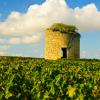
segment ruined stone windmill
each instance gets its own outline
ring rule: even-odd
[[[49,59],[54,60],[58,59],[63,58],[73,59],[80,58],[80,35],[77,31],[77,28],[75,26],[71,25],[67,25],[60,23],[55,23],[57,24],[53,24],[50,28],[46,29],[45,36],[45,59]]]

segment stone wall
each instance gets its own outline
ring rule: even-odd
[[[51,30],[46,30],[45,35],[45,50],[44,55],[45,53],[45,59],[50,59],[54,60],[59,59],[62,57],[62,52],[61,48],[67,48],[68,47],[68,43],[70,39],[72,36],[73,35],[67,34],[66,34],[58,32],[54,32]],[[72,43],[71,47],[68,51],[68,58],[79,58],[79,52],[80,54],[79,50],[80,51],[79,48],[80,48],[79,45],[80,45],[79,42],[80,38],[77,37],[73,43]]]
[[[71,48],[69,48],[68,53],[68,57],[69,59],[73,59],[80,58],[80,37],[78,36],[79,37],[75,37],[73,41],[72,40]]]

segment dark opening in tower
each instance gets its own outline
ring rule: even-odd
[[[68,53],[67,48],[61,48],[62,50],[62,58],[67,58],[68,57]]]

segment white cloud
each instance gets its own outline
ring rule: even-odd
[[[95,4],[89,4],[85,6],[82,8],[76,7],[78,8],[73,9],[69,8],[64,0],[46,0],[43,4],[39,5],[31,5],[28,9],[26,13],[22,14],[23,13],[13,11],[4,22],[0,22],[0,34],[6,35],[4,36],[10,35],[11,39],[7,41],[6,39],[0,39],[0,44],[4,44],[8,43],[13,44],[27,44],[39,42],[39,40],[44,36],[40,35],[45,29],[45,28],[49,26],[55,22],[63,22],[67,24],[67,23],[74,24],[78,27],[80,31],[95,31],[100,30],[100,22],[99,17],[100,19],[100,13],[96,7]],[[15,37],[16,36],[18,37]]]
[[[79,27],[79,30],[82,31],[100,31],[100,22],[99,17],[100,19],[100,13],[96,7],[95,4],[89,4],[85,6],[82,8],[76,7],[78,8],[73,9],[69,8],[64,0],[46,0],[43,4],[39,5],[31,5],[28,9],[26,13],[22,14],[19,12],[17,12],[13,11],[4,22],[0,22],[0,34],[7,35],[15,36],[26,35],[30,35],[28,34],[34,35],[38,35],[37,32],[40,33],[42,30],[42,33],[44,29],[55,22],[63,22],[67,24],[68,23],[74,24]]]
[[[8,42],[8,44],[26,44],[37,43],[40,39],[40,37],[35,35],[31,36],[27,36],[19,37],[12,37]]]
[[[14,37],[10,39],[9,42],[11,44],[20,44],[21,40],[20,38]]]
[[[79,27],[81,31],[87,31],[85,32],[90,31],[100,31],[100,19],[99,21],[100,15],[100,11],[98,11],[98,10],[95,5],[96,4],[91,3],[93,4],[89,4],[85,6],[82,8],[78,8],[78,7],[74,9],[74,11],[75,15],[74,13],[75,17],[77,26]]]
[[[54,22],[61,21],[63,19],[66,12],[66,3],[62,0],[47,0],[47,1],[40,5],[34,5],[30,6],[25,14],[22,14],[18,12],[12,12],[5,21],[0,23],[0,33],[6,35],[19,35],[32,34],[37,35],[34,33],[38,32],[38,33],[42,31],[49,25]],[[60,14],[64,16],[59,16]]]
[[[15,44],[13,45],[18,44],[31,44],[36,43],[40,41],[40,36],[41,38],[40,34],[38,35],[30,35],[20,36],[14,37],[14,36],[7,39],[3,38],[0,38],[0,42],[1,46],[0,47],[4,46],[5,48],[6,46],[7,45],[11,45]],[[38,33],[37,32],[37,34],[38,34]]]

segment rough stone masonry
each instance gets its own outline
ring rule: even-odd
[[[45,59],[47,59],[56,60],[62,58],[75,59],[80,58],[80,34],[74,31],[71,32],[71,31],[68,33],[64,33],[64,31],[63,32],[58,30],[52,30],[52,28],[48,28],[47,30],[46,28],[45,37],[45,49],[44,53],[45,55]],[[59,26],[61,24],[55,24]],[[62,30],[64,30],[63,28],[64,26],[62,28]],[[67,28],[66,26],[65,28]]]

